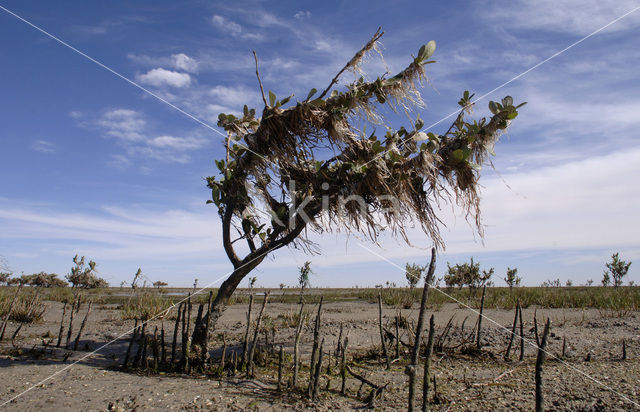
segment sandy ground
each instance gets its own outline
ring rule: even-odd
[[[351,377],[347,382],[348,396],[339,395],[339,377],[333,375],[326,391],[327,377],[322,377],[320,399],[314,403],[306,399],[302,391],[288,389],[281,393],[275,391],[275,368],[258,368],[256,380],[246,380],[239,377],[220,380],[201,375],[186,376],[169,374],[150,375],[118,371],[127,347],[127,340],[118,340],[87,357],[89,353],[131,329],[134,322],[121,320],[120,312],[115,305],[97,305],[91,313],[86,331],[80,343],[81,351],[42,349],[46,336],[57,336],[62,307],[58,302],[46,302],[50,306],[42,323],[23,327],[14,346],[6,342],[0,347],[0,404],[15,398],[1,409],[20,411],[43,410],[214,410],[352,410],[364,408],[367,391],[358,399],[359,382]],[[552,318],[552,332],[547,350],[559,356],[565,337],[567,345],[564,360],[548,358],[544,368],[545,410],[581,411],[640,410],[640,313],[633,312],[621,317],[608,317],[595,310],[551,310],[537,309],[537,319]],[[460,349],[433,354],[433,372],[437,379],[438,403],[430,405],[431,410],[471,411],[490,410],[532,410],[534,405],[534,386],[535,348],[527,343],[524,362],[518,362],[515,352],[508,363],[503,359],[508,333],[500,325],[511,329],[513,311],[488,310],[484,313],[498,324],[483,320],[483,354],[462,354]],[[377,304],[355,301],[324,304],[321,333],[332,352],[336,346],[341,322],[349,331],[349,354],[361,357],[380,346]],[[393,362],[390,370],[385,370],[381,359],[359,360],[353,368],[377,384],[389,384],[375,406],[381,410],[406,409],[407,381],[403,362]],[[451,338],[444,346],[455,346],[463,334],[460,327],[464,318],[468,316],[463,335],[470,334],[477,315],[454,304],[448,304],[435,313],[436,335],[442,332],[450,318],[454,316]],[[276,326],[275,342],[291,354],[293,343],[293,329],[284,324],[284,318],[298,311],[297,306],[280,303],[275,296],[266,308],[267,323]],[[247,305],[234,305],[225,312],[215,332],[210,346],[220,353],[221,341],[218,334],[224,331],[230,342],[239,343],[244,331]],[[524,310],[525,337],[533,341],[533,307]],[[312,337],[312,326],[310,322],[304,330],[302,352],[307,363]],[[383,315],[390,326],[397,309],[385,306]],[[417,316],[417,307],[400,311],[412,323]],[[627,345],[627,361],[621,360],[623,338]],[[167,335],[172,333],[173,321],[165,320]],[[285,380],[291,375],[290,362],[285,371]],[[401,331],[401,339],[408,341],[406,333]],[[12,333],[16,325],[10,325],[7,333]],[[306,384],[308,377],[303,372],[302,382]],[[161,322],[153,321],[151,330]],[[311,313],[316,305],[307,307]]]

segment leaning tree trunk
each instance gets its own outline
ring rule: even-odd
[[[210,331],[215,330],[216,325],[218,320],[226,309],[229,301],[232,295],[244,277],[252,271],[257,266],[261,263],[265,256],[262,256],[248,263],[235,269],[231,275],[222,283],[215,298],[212,303],[208,313],[204,316],[195,324],[192,339],[192,351],[197,350],[201,354],[207,350],[207,322]]]

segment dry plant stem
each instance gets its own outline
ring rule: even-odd
[[[160,339],[161,353],[161,359],[162,365],[166,365],[166,351],[165,338],[165,334],[164,323],[162,323]]]
[[[58,338],[56,346],[57,347],[59,348],[61,344],[63,332],[64,332],[64,319],[66,314],[67,302],[65,301],[64,303],[63,310],[61,318],[59,331]]]
[[[622,359],[623,361],[627,360],[627,353],[626,342],[624,338],[622,341]]]
[[[124,361],[122,365],[122,369],[126,369],[128,364],[129,359],[132,347],[138,336],[139,328],[138,323],[138,319],[135,319],[135,323],[133,333],[129,342],[125,356],[125,357]]]
[[[187,321],[186,322],[187,317],[188,305],[185,301],[182,313],[182,318],[181,323],[182,321],[181,332],[182,330],[181,348],[182,348],[180,365],[183,369],[186,364],[187,342],[187,325],[186,327]]]
[[[282,374],[284,358],[284,349],[282,345],[281,345],[279,349],[278,368],[278,376],[277,387],[277,391],[280,392],[282,391]]]
[[[562,353],[561,358],[565,358],[566,350],[566,336],[563,337]]]
[[[136,368],[140,366],[143,353],[144,337],[146,333],[146,323],[144,318],[141,319],[142,324],[137,351],[135,356],[134,359],[132,367]]]
[[[549,333],[550,325],[550,320],[548,317],[546,322],[541,343],[538,349],[538,353],[535,368],[535,412],[543,412],[544,408],[543,404],[544,402],[543,398],[542,377],[542,371],[543,365],[546,355],[545,349],[547,345],[547,341]]]
[[[249,339],[249,335],[251,323],[251,316],[253,303],[255,295],[251,294],[249,299],[249,303],[247,315],[247,325],[244,336],[243,345],[243,350],[241,360],[241,365],[246,365],[248,351]]]
[[[297,380],[300,363],[299,354],[299,346],[300,338],[304,322],[303,323],[304,311],[303,313],[304,306],[304,302],[300,302],[300,309],[298,318],[298,322],[296,326],[294,345],[294,360],[293,371],[292,384],[295,389],[297,385]]]
[[[224,332],[222,337],[223,341],[223,346],[220,363],[220,370],[223,371],[224,371],[225,367],[225,362],[227,347],[226,335]]]
[[[355,378],[361,382],[361,385],[358,391],[358,397],[360,396],[362,388],[365,384],[370,386],[373,389],[367,401],[369,408],[373,408],[376,397],[380,396],[385,388],[388,386],[388,383],[384,385],[378,385],[370,381],[364,377],[356,373],[348,366],[346,366],[346,370]]]
[[[522,310],[522,306],[518,303],[517,307],[519,312],[520,334],[520,354],[519,361],[523,361],[524,359],[525,342],[524,339],[524,324]]]
[[[324,337],[319,347],[319,351],[318,360],[317,364],[314,369],[315,374],[314,377],[314,382],[312,394],[312,400],[316,401],[318,397],[320,382],[319,384],[321,372],[323,359],[323,349],[325,340]]]
[[[154,330],[154,334],[153,338],[152,347],[154,363],[153,367],[156,372],[158,370],[159,362],[159,356],[158,335],[158,327],[156,326]]]
[[[540,340],[538,331],[537,314],[537,310],[538,309],[534,310],[534,331],[536,342],[536,344],[539,348],[540,344]]]
[[[346,393],[346,380],[347,368],[346,359],[348,344],[348,337],[349,336],[345,337],[344,344],[342,345],[341,364],[341,379],[342,377],[341,389],[340,393],[343,395],[347,394]]]
[[[318,348],[319,346],[319,334],[321,319],[321,313],[323,301],[323,296],[321,296],[315,321],[314,328],[313,346],[312,349],[310,367],[310,379],[308,389],[308,396],[311,397],[313,388],[315,372],[315,366]]]
[[[400,358],[400,344],[399,323],[399,313],[395,318],[395,331],[396,335],[395,348],[395,358],[398,359]]]
[[[252,342],[250,349],[249,348],[248,365],[250,366],[247,371],[247,376],[253,377],[254,365],[255,348],[256,348],[261,322],[264,314],[264,310],[268,300],[270,292],[268,290],[264,296],[263,303],[257,319]]]
[[[268,105],[264,92],[263,86],[260,78],[258,66],[258,60],[257,55],[255,51],[253,51],[254,59],[255,60],[256,74],[259,85],[261,91],[261,95],[265,106],[269,106]]]
[[[384,335],[383,326],[382,302],[381,292],[379,292],[378,297],[379,321],[379,329],[382,348],[383,352],[386,362],[386,367],[387,371],[391,367],[390,360]]]
[[[15,345],[15,340],[17,336],[24,324],[25,323],[20,323],[17,328],[14,332],[11,339],[12,345],[16,346]]]
[[[80,302],[80,298],[79,296],[74,300],[70,313],[69,328],[68,330],[65,348],[68,348],[71,341],[71,338],[73,330],[73,326],[74,314],[79,310]]]
[[[172,365],[175,361],[176,350],[177,340],[177,335],[180,323],[180,320],[182,312],[183,303],[181,302],[178,307],[177,316],[174,325],[173,339],[172,343],[171,358],[171,363]]]
[[[431,254],[431,259],[428,271],[425,280],[420,309],[418,317],[418,323],[416,327],[416,335],[414,340],[414,344],[411,355],[411,363],[406,368],[405,372],[409,377],[409,388],[408,411],[413,412],[414,408],[416,377],[416,367],[417,367],[422,330],[424,326],[424,320],[427,303],[429,286],[432,280],[435,269],[436,249],[432,247]]]
[[[237,352],[234,350],[233,349],[232,356],[232,374],[235,375],[237,371],[238,359]]]
[[[83,331],[86,325],[87,320],[92,308],[92,303],[93,302],[89,301],[87,311],[84,317],[77,335],[74,344],[73,350],[76,351],[78,347],[80,338]]]
[[[518,317],[518,313],[519,301],[518,301],[515,309],[515,313],[514,318],[511,334],[509,338],[509,342],[504,356],[504,360],[507,361],[509,360],[510,352],[514,339],[515,336]]]
[[[433,348],[433,344],[435,332],[435,328],[434,315],[432,315],[430,319],[428,339],[426,349],[424,370],[423,387],[422,407],[422,411],[425,412],[428,410],[428,397],[430,376],[431,358]]]
[[[384,32],[380,32],[381,28],[379,28],[376,32],[366,45],[341,69],[331,81],[330,85],[324,90],[318,98],[320,99],[324,97],[329,91],[338,81],[343,72],[356,63],[361,60],[363,55],[374,46],[375,43],[383,36]]]
[[[481,348],[481,333],[482,321],[484,304],[486,289],[486,285],[484,285],[481,300],[480,311],[479,313],[478,324],[476,342],[476,346],[479,351]]]
[[[0,341],[4,339],[4,337],[8,321],[13,311],[15,303],[16,302],[23,285],[21,283],[17,288],[16,292],[13,297],[11,303],[7,312],[3,320],[2,329],[0,333]]]
[[[201,359],[203,366],[207,358],[208,352],[208,344],[210,324],[210,317],[211,307],[213,296],[213,291],[210,290],[207,305],[207,311],[205,323],[205,329],[204,346],[202,349],[202,357]]]
[[[338,362],[338,357],[340,356],[341,350],[342,341],[343,329],[343,323],[341,320],[340,325],[339,335],[338,338],[335,352],[336,362]]]
[[[143,328],[142,340],[141,345],[142,349],[141,360],[141,364],[140,366],[144,368],[148,368],[147,346],[148,342],[147,335],[145,328]],[[143,321],[146,327],[146,319],[147,321],[146,317]]]

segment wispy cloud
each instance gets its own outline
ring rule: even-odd
[[[311,12],[309,11],[299,11],[294,14],[294,18],[299,20],[303,20],[308,19],[311,17]]]
[[[41,153],[47,153],[45,154],[55,153],[57,149],[56,145],[52,142],[44,140],[37,140],[31,144],[30,148]]]
[[[222,16],[218,15],[214,15],[211,19],[212,25],[218,29],[220,33],[227,34],[231,36],[236,38],[240,38],[246,40],[256,41],[260,41],[264,39],[264,37],[262,34],[245,30],[240,24]]]
[[[587,1],[581,0],[566,0],[561,2],[550,0],[529,1],[524,0],[504,2],[491,2],[485,14],[504,27],[513,30],[537,30],[578,35],[585,35],[605,25],[638,6],[637,0],[622,0],[614,2]],[[635,13],[606,29],[607,32],[621,31],[634,26],[640,21],[640,11]]]
[[[155,134],[142,113],[130,109],[118,108],[108,110],[93,122],[86,121],[80,124],[85,127],[98,127],[106,137],[115,138],[124,149],[124,153],[114,155],[108,163],[110,166],[120,169],[125,169],[132,164],[132,158],[149,159],[163,162],[176,163],[188,163],[191,158],[188,152],[205,147],[209,141],[196,133],[186,136],[174,136],[165,134],[159,135]]]

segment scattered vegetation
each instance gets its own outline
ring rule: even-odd
[[[606,264],[608,271],[604,272],[603,282],[603,286],[607,286],[612,279],[614,287],[618,287],[622,285],[623,279],[627,274],[632,262],[628,262],[624,261],[619,258],[619,252],[612,255],[612,261]],[[609,277],[609,273],[611,274]]]
[[[409,284],[410,288],[414,288],[419,282],[427,268],[426,266],[422,266],[414,263],[406,263],[405,268],[405,276]]]
[[[512,268],[507,268],[507,272],[505,277],[504,279],[507,284],[510,287],[508,288],[519,287],[521,282],[521,277],[517,276],[518,270],[517,268],[510,269]]]
[[[448,268],[447,272],[444,276],[444,280],[447,287],[456,287],[460,289],[464,287],[468,287],[471,293],[475,295],[476,291],[486,285],[490,285],[490,280],[494,272],[494,268],[492,268],[488,271],[484,270],[480,271],[480,264],[474,262],[473,257],[471,257],[470,262],[451,266],[447,263]]]
[[[79,258],[77,254],[73,259],[74,267],[71,268],[71,273],[67,275],[67,279],[73,288],[84,289],[91,289],[108,287],[108,282],[96,275],[97,271],[95,262],[91,260],[85,266],[85,257],[83,256]]]

